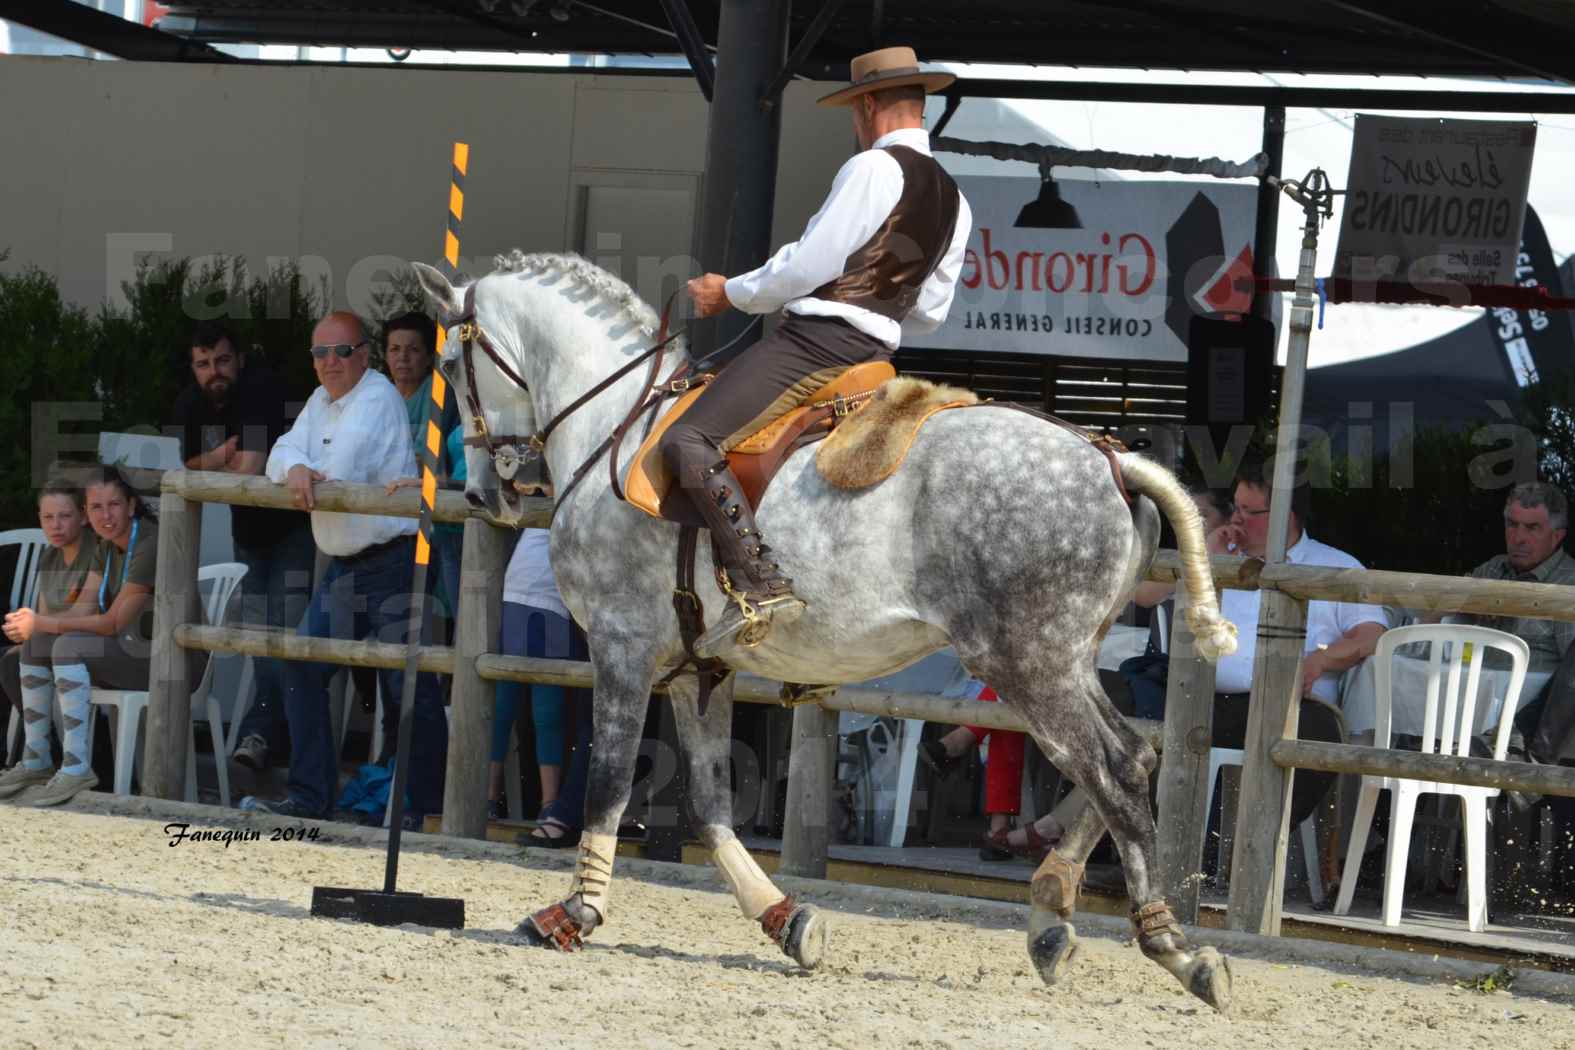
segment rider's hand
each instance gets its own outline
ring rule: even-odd
[[[726,294],[726,276],[714,273],[707,273],[688,282],[687,289],[695,308],[696,315],[701,318],[713,316],[726,311],[731,305]]]
[[[308,511],[315,510],[315,500],[313,489],[314,483],[326,480],[325,475],[302,464],[297,464],[288,471],[286,486],[292,494],[293,503],[297,509]]]

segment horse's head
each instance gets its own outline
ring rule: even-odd
[[[447,332],[439,365],[459,405],[466,441],[467,500],[505,524],[518,525],[524,509],[519,496],[540,490],[545,481],[545,459],[529,440],[539,429],[528,361],[519,344],[520,330],[507,313],[506,300],[495,286],[500,278],[484,278],[469,285],[457,286],[438,270],[418,262],[412,266]]]

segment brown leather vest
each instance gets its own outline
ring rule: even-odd
[[[923,284],[938,267],[952,241],[959,210],[960,193],[954,181],[933,158],[903,145],[884,148],[899,165],[904,179],[900,199],[869,240],[848,257],[842,274],[811,293],[814,298],[849,304],[899,322],[915,307]]]

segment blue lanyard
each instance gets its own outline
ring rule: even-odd
[[[141,519],[134,519],[128,546],[123,561],[120,585],[117,589],[117,594],[124,587],[129,569],[129,564],[135,549]],[[109,552],[106,555],[106,570],[101,582],[98,598],[98,605],[101,613],[107,612],[106,599],[109,566],[113,555],[113,544],[109,543]]]

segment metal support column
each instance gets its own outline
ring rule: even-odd
[[[722,0],[719,20],[717,73],[710,115],[701,217],[700,262],[704,270],[734,276],[759,266],[770,254],[780,127],[780,107],[761,103],[766,88],[786,63],[789,0]],[[731,310],[717,320],[696,325],[691,330],[695,350],[703,356],[740,334],[751,318]]]
[[[1280,191],[1266,178],[1259,183],[1253,252],[1255,277],[1275,277]],[[1277,179],[1282,176],[1286,109],[1283,105],[1269,105],[1264,108],[1262,152],[1268,159],[1267,176]],[[1274,293],[1258,291],[1254,296],[1252,312],[1257,316],[1270,320]]]

